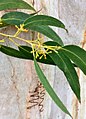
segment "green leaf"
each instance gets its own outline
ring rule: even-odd
[[[52,41],[48,41],[44,42],[44,45],[53,46],[58,46],[60,45],[56,42]],[[72,65],[75,67],[77,67],[77,65],[72,62]],[[54,65],[55,65],[55,64],[54,63]]]
[[[58,50],[61,52],[62,52],[69,58],[82,70],[85,75],[86,75],[86,51],[78,46],[74,45],[66,45],[68,46],[64,46],[64,47]]]
[[[65,29],[65,25],[59,20],[53,17],[45,15],[36,15],[34,16],[33,16],[29,18],[24,22],[25,26],[25,28],[28,28],[30,26],[36,26],[34,25],[38,26],[43,25],[48,25],[58,27]]]
[[[22,0],[0,0],[0,12],[1,10],[14,9],[18,9],[16,8],[21,9],[27,9],[35,11],[35,9],[30,5],[24,1]]]
[[[60,46],[57,42],[51,41],[47,41],[43,43],[44,45],[51,46]]]
[[[69,84],[71,88],[75,94],[79,101],[80,101],[80,86],[78,77],[76,72],[70,60],[68,59],[70,58],[66,58],[68,57],[63,54],[64,53],[58,52],[59,53],[53,52],[54,53],[50,54],[49,55],[58,67],[62,70],[66,77],[68,82],[69,82]]]
[[[62,46],[63,46],[63,43],[61,39],[56,33],[53,29],[48,26],[43,25],[45,26],[41,25],[43,26],[39,25],[41,26],[37,25],[33,26],[34,25],[30,26],[32,25],[29,26],[28,24],[28,29],[32,29],[31,30],[39,32],[51,39],[56,42]]]
[[[26,19],[29,17],[30,17],[35,14],[28,14],[21,12],[14,11],[16,12],[11,12],[4,14],[1,18],[2,23],[4,23],[8,25],[8,24],[11,25],[15,25],[20,26],[21,23],[22,25],[25,20]]]
[[[34,59],[34,63],[37,74],[41,82],[48,93],[53,100],[56,104],[58,106],[59,106],[60,109],[64,112],[70,116],[71,116],[67,109],[64,105],[56,94],[51,86],[43,73],[41,69],[36,61],[35,57]]]
[[[11,56],[18,58],[28,59],[28,57],[24,55],[22,54],[24,53],[22,53],[17,50],[13,48],[2,45],[0,47],[0,51],[5,54]]]
[[[33,60],[33,56],[31,52],[32,50],[32,48],[27,46],[19,46],[19,50],[21,51],[19,51],[11,47],[6,46],[2,45],[0,45],[0,51],[5,54],[9,56],[10,56],[23,59],[29,60]],[[55,64],[51,58],[47,55],[47,59],[45,60],[42,56],[42,59],[37,59],[37,61],[43,63],[52,65],[56,65]]]

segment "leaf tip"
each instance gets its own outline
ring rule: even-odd
[[[65,29],[68,35],[68,33],[69,33],[67,29],[65,27]]]
[[[80,105],[81,103],[81,98],[79,101]]]

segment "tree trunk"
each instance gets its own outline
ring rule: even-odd
[[[51,99],[44,89],[42,85],[41,85],[34,69],[34,66],[33,61],[19,59],[7,56],[4,54],[0,52],[0,60],[1,58],[0,65],[0,119],[71,119],[71,118],[61,111],[55,104]],[[46,14],[60,19],[65,25],[69,32],[68,31],[68,35],[64,30],[60,29],[55,29],[58,34],[60,35],[63,40],[65,44],[75,44],[80,45],[82,38],[83,31],[86,24],[86,1],[84,0],[64,0],[24,0],[27,2],[33,4],[36,9],[37,10],[38,10],[42,9],[40,13],[41,14]],[[86,80],[85,82],[86,77],[80,71],[80,75],[81,93],[81,98],[82,100],[80,105],[70,88],[66,79],[63,74],[59,69],[54,66],[44,65],[45,64],[40,64],[47,78],[50,83],[54,88],[57,94],[63,102],[67,107],[70,112],[73,116],[73,119],[86,119],[86,97],[85,86]],[[14,33],[15,33],[16,29],[12,27],[12,29],[8,28],[9,29],[4,29],[3,32],[8,32],[9,34]],[[33,37],[33,40],[36,34],[37,33],[35,33],[31,31],[30,34],[32,39]],[[10,45],[14,47],[14,44],[7,41],[6,43],[9,47]],[[29,36],[25,34],[21,34],[21,36],[26,38]],[[36,97],[40,95],[40,100]],[[1,15],[4,13],[2,12],[0,14]]]

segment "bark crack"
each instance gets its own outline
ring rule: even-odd
[[[18,81],[18,79],[15,72],[15,68],[12,63],[12,62],[8,56],[7,58],[10,64],[12,69],[11,80],[12,84],[10,88],[13,90],[14,90],[16,96],[16,100],[18,105],[19,113],[19,119],[23,119],[22,114],[20,107],[20,102],[19,89],[18,89],[16,81],[17,79]],[[15,79],[16,79],[16,80],[15,80]]]

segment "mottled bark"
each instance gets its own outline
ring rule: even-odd
[[[10,57],[5,55],[0,52],[0,104],[0,119],[70,119],[70,117],[68,116],[59,109],[44,90],[43,88],[38,81],[38,78],[34,69],[34,66],[32,61],[24,60],[22,60],[15,58]],[[64,22],[65,25],[69,32],[68,35],[64,30],[60,29],[55,29],[59,34],[62,38],[65,44],[75,44],[80,45],[80,43],[83,37],[82,36],[86,23],[86,1],[84,0],[55,0],[24,0],[27,2],[33,4],[36,9],[37,10],[38,10],[42,9],[40,13],[40,14],[44,14],[51,15],[59,19]],[[78,102],[70,88],[62,72],[57,68],[53,66],[46,65],[40,64],[50,83],[54,88],[57,94],[68,108],[74,119],[86,119],[86,93],[85,95],[86,80],[85,82],[86,77],[80,72],[81,93],[81,100],[82,98],[81,106]],[[11,28],[14,30],[10,30],[10,28],[4,30],[4,32],[14,33],[16,30],[15,28]],[[9,45],[14,46],[14,44],[7,41],[6,44]],[[31,38],[34,38],[34,33],[30,31]],[[27,38],[28,36],[29,35],[23,34],[20,36]],[[38,99],[38,93],[42,98]],[[42,106],[39,105],[42,100],[43,98]],[[40,108],[41,107],[42,107],[43,111],[41,113]],[[1,15],[5,12],[3,11],[4,12],[0,12],[0,16]],[[32,104],[34,98],[36,102]]]

